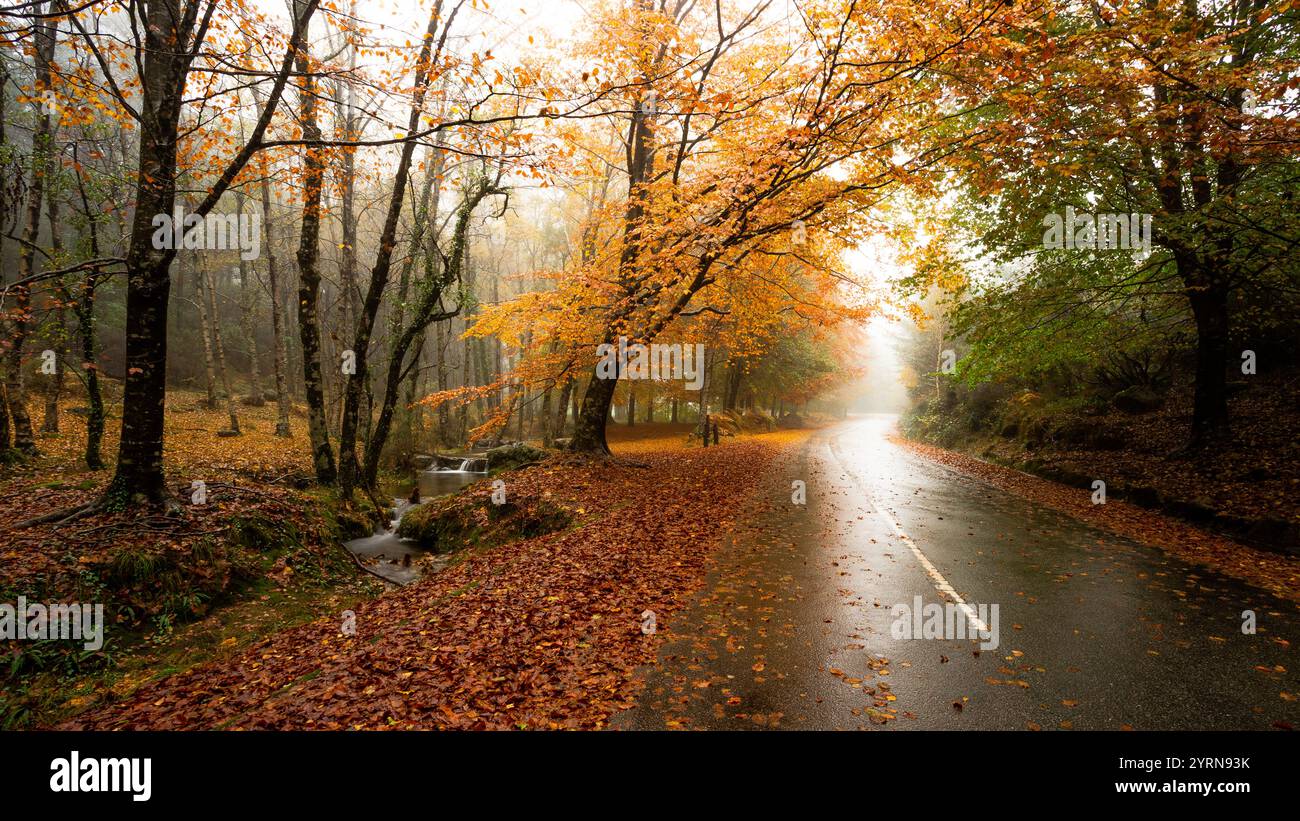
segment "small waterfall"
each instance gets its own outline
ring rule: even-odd
[[[391,515],[387,528],[370,536],[345,542],[345,546],[368,571],[398,585],[405,585],[415,580],[429,567],[427,557],[421,563],[413,564],[413,559],[425,556],[425,550],[414,542],[401,539],[397,535],[396,530],[404,515],[424,502],[455,492],[477,480],[488,473],[488,460],[481,456],[460,457],[433,455],[415,474],[420,500],[394,498]]]
[[[388,530],[391,531],[395,530],[405,513],[420,503],[413,503],[407,499],[394,499],[393,514]]]
[[[488,470],[487,460],[480,457],[469,457],[462,459],[457,467],[451,472],[472,473],[481,473],[486,474]]]

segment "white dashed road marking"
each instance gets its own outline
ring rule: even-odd
[[[975,610],[964,600],[912,539],[907,534],[896,519],[879,505],[867,484],[850,468],[846,460],[841,456],[838,446],[838,435],[829,442],[829,449],[845,471],[864,493],[872,509],[889,524],[896,536],[907,545],[927,574],[938,591],[951,599],[967,618],[968,622],[977,632],[988,633],[990,629],[977,615]]]

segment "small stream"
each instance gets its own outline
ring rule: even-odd
[[[360,562],[377,575],[396,585],[404,586],[418,579],[424,574],[442,569],[450,560],[451,556],[436,556],[430,561],[419,561],[429,553],[414,541],[400,538],[396,534],[397,525],[408,511],[429,500],[452,493],[487,476],[487,464],[485,459],[476,456],[466,457],[451,457],[433,456],[428,468],[416,471],[415,482],[421,502],[413,503],[404,498],[393,498],[394,516],[385,528],[379,530],[373,535],[348,541],[343,544]]]

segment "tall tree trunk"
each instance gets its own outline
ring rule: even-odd
[[[355,214],[356,185],[355,158],[356,147],[342,147],[340,151],[341,159],[341,209],[340,214],[341,234],[340,286],[342,290],[340,306],[344,336],[354,331],[359,311],[359,292],[356,281],[356,268],[357,222]],[[357,49],[354,44],[348,43],[348,79],[338,79],[332,84],[337,119],[343,140],[359,140],[355,100],[356,90],[350,79],[357,69]],[[349,2],[349,17],[356,18],[356,0]]]
[[[701,388],[699,394],[699,412],[698,416],[699,432],[702,444],[707,447],[710,434],[708,403],[708,393],[712,382],[710,369],[711,349],[705,351],[704,363],[697,362],[696,366],[702,369]]]
[[[442,392],[448,389],[450,377],[447,354],[450,347],[447,338],[449,321],[435,323],[435,343],[438,359],[436,378],[438,391]],[[451,445],[450,417],[447,402],[439,404],[437,411],[437,425],[438,429],[436,440],[441,445]]]
[[[476,384],[487,385],[494,381],[494,373],[490,363],[489,346],[495,344],[489,339],[477,338],[474,347],[476,362]],[[487,419],[491,411],[495,406],[495,396],[491,394],[485,398],[480,398],[477,404],[480,424]]]
[[[738,361],[733,363],[727,375],[726,390],[724,405],[725,410],[735,410],[736,408],[744,373],[741,363]]]
[[[610,453],[606,439],[606,426],[613,397],[617,384],[617,379],[601,379],[593,374],[586,389],[580,410],[575,418],[574,431],[571,449],[606,454]]]
[[[246,346],[245,350],[249,363],[250,396],[248,401],[251,406],[260,407],[265,404],[261,375],[259,354],[254,320],[256,315],[255,293],[249,284],[250,268],[242,258],[239,265],[240,277],[240,330]]]
[[[101,444],[105,427],[105,410],[98,379],[98,370],[94,307],[96,281],[88,279],[78,302],[76,311],[78,319],[82,363],[85,373],[88,407],[87,424],[87,439],[84,457],[89,469],[100,470],[104,468],[101,453]]]
[[[1206,286],[1188,289],[1188,296],[1197,330],[1196,364],[1191,441],[1192,447],[1201,447],[1221,441],[1229,432],[1229,418],[1226,395],[1226,370],[1228,362],[1227,350],[1229,329],[1229,317],[1226,291],[1207,282]]]
[[[104,466],[101,453],[101,445],[105,424],[105,411],[98,379],[96,328],[94,313],[96,289],[101,275],[96,271],[90,273],[83,282],[74,304],[74,313],[77,317],[81,364],[87,393],[88,412],[86,424],[87,436],[84,458],[89,470],[101,470]],[[75,177],[86,223],[88,244],[93,259],[101,257],[97,223],[98,214],[92,210],[85,189],[81,166],[78,161],[74,166]]]
[[[406,439],[412,448],[424,441],[419,434],[423,432],[424,414],[425,410],[423,406],[416,403],[426,372],[420,365],[426,358],[426,351],[428,338],[427,329],[422,329],[412,346],[413,352],[412,365],[414,369],[413,375],[406,379],[406,388],[402,403],[403,422]],[[374,486],[374,480],[371,476],[370,486]]]
[[[162,460],[167,343],[166,336],[166,311],[170,285],[167,255],[149,251],[146,241],[133,241],[128,257],[127,334],[126,358],[127,376],[124,388],[122,430],[116,473],[105,498],[112,506],[121,506],[129,502],[160,502],[168,497],[165,487]],[[142,188],[133,231],[138,233],[149,226],[147,214],[171,212],[171,194],[145,184]],[[168,160],[142,159],[142,168],[155,168],[161,176]],[[170,162],[174,171],[174,153]],[[142,157],[150,153],[142,149]]]
[[[277,437],[291,437],[289,421],[290,407],[289,388],[287,382],[287,355],[281,295],[281,284],[274,244],[269,175],[264,167],[261,195],[264,233],[264,252],[267,262],[267,271],[271,300],[271,313],[273,337],[273,365],[276,389],[277,417],[275,433]]]
[[[55,282],[55,288],[59,300],[55,312],[55,320],[53,330],[52,349],[56,355],[56,369],[52,379],[47,380],[47,390],[42,432],[49,434],[59,434],[59,403],[62,397],[65,380],[65,363],[67,358],[69,329],[67,319],[67,306],[73,302],[64,276],[58,276]],[[57,262],[63,260],[58,201],[56,197],[50,194],[47,198],[47,215],[49,223],[51,240],[51,256]]]
[[[204,352],[206,394],[205,407],[212,410],[217,407],[215,355],[211,320],[209,315],[210,303],[207,297],[208,282],[205,274],[199,271],[197,258],[192,258],[196,266],[195,277],[195,288],[196,302],[199,312],[200,326]]]
[[[46,434],[56,434],[60,433],[59,406],[64,389],[65,379],[64,363],[67,355],[67,336],[68,328],[65,308],[61,306],[55,310],[54,333],[56,337],[53,342],[57,365],[55,372],[47,382],[47,387],[42,427],[42,432]]]
[[[559,399],[556,406],[554,422],[552,428],[552,439],[563,437],[565,432],[569,413],[569,408],[575,387],[575,379],[569,378],[562,386]]]
[[[10,420],[8,410],[7,396],[4,392],[4,386],[0,383],[0,464],[14,457],[10,429]]]
[[[42,20],[36,24],[36,41],[34,50],[37,118],[32,140],[31,171],[22,246],[20,250],[19,283],[29,280],[35,275],[35,256],[47,179],[51,171],[52,138],[50,109],[44,101],[44,92],[51,87],[51,68],[57,37],[57,28],[50,20]],[[38,455],[31,423],[26,406],[26,394],[22,360],[31,322],[30,288],[28,284],[16,284],[12,286],[13,300],[13,319],[10,340],[11,347],[7,355],[6,391],[9,413],[14,429],[13,448],[28,456]]]
[[[324,382],[320,357],[321,344],[318,311],[318,301],[321,277],[319,269],[319,244],[324,163],[323,151],[309,146],[305,151],[303,184],[305,189],[301,232],[297,258],[299,271],[298,320],[302,353],[303,381],[308,409],[308,422],[314,469],[318,482],[331,485],[337,479],[337,471],[329,438],[328,419],[324,396]],[[300,115],[304,137],[309,140],[321,140],[321,132],[317,119],[316,85],[308,50],[305,46],[297,55],[297,69],[301,76]]]
[[[571,392],[571,402],[570,415],[573,421],[573,428],[575,433],[583,396],[585,395],[585,391],[580,391],[576,378]]]
[[[543,447],[549,448],[553,446],[555,435],[555,414],[553,402],[555,384],[552,382],[547,384],[542,394],[542,403],[539,413],[538,424]],[[549,346],[549,353],[554,354],[558,347],[558,340],[553,340]],[[560,407],[564,407],[562,398]]]
[[[375,322],[389,276],[399,220],[409,179],[415,145],[414,140],[403,143],[384,224],[379,240],[379,248],[357,325],[352,347],[355,358],[355,373],[348,376],[344,393],[344,409],[339,440],[339,486],[341,495],[346,499],[350,498],[361,468],[357,454],[358,416],[363,389],[369,385],[368,352]],[[406,132],[412,134],[418,132],[431,73],[435,38],[441,18],[442,1],[438,0],[432,9],[417,62],[414,80],[414,95],[410,109]]]
[[[227,433],[239,435],[241,431],[237,414],[237,400],[229,374],[220,325],[220,313],[217,292],[216,280],[209,272],[205,263],[199,262],[199,278],[203,281],[208,301],[213,343],[216,353],[216,360],[225,396],[230,425]]]
[[[175,250],[153,249],[154,216],[173,213],[176,190],[176,162],[180,112],[195,43],[203,44],[215,6],[192,3],[182,8],[178,0],[152,0],[144,8],[144,50],[140,87],[141,120],[134,214],[127,257],[126,379],[117,470],[102,501],[111,507],[121,507],[131,501],[162,502],[168,499],[162,462],[167,353],[167,311],[170,288],[169,269]],[[279,102],[295,52],[301,47],[308,22],[319,0],[295,0],[295,25],[286,54],[249,141],[234,157],[194,213],[201,218],[209,213],[253,154]],[[201,8],[206,16],[199,20]]]
[[[463,337],[461,347],[462,364],[461,371],[461,386],[465,387],[475,384],[472,374],[472,369],[474,362],[472,354],[472,340]],[[468,446],[469,424],[469,403],[462,403],[458,409],[458,443]],[[467,277],[465,284],[466,292],[470,294],[471,306],[468,314],[472,315],[473,284],[472,277]],[[468,325],[469,316],[465,316],[465,324]]]
[[[628,197],[623,219],[623,236],[619,263],[620,275],[625,285],[630,282],[640,251],[642,225],[645,215],[646,184],[652,177],[654,164],[653,115],[643,103],[646,91],[641,94],[633,108],[628,133]],[[610,452],[605,438],[607,421],[620,374],[611,379],[601,379],[596,364],[592,366],[592,373],[570,447],[572,451],[605,454]],[[602,343],[618,344],[618,334],[612,324],[607,327]],[[649,0],[637,0],[638,7],[649,9]]]
[[[12,457],[12,443],[7,398],[5,393],[2,379],[0,379],[0,464]],[[9,75],[3,64],[0,62],[0,146],[6,145],[6,131],[7,97],[5,89],[9,81]],[[5,233],[0,230],[0,289],[7,285],[7,273],[3,267]],[[0,186],[0,214],[8,213],[7,186]]]
[[[552,426],[554,413],[552,396],[553,390],[549,385],[542,391],[542,403],[538,415],[537,423],[543,447],[550,448],[553,444]]]

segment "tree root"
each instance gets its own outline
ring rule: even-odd
[[[374,488],[367,485],[363,488],[371,501],[378,515],[383,518],[389,506],[381,505],[381,504],[375,494]]]
[[[18,522],[0,531],[19,530],[51,523],[54,528],[101,513],[122,511],[110,504],[109,495],[105,494],[93,500],[71,508],[66,508]],[[150,504],[161,512],[163,516],[170,518],[180,518],[185,516],[185,509],[178,499],[169,494],[160,499],[151,500]]]
[[[377,578],[387,584],[395,584],[393,581],[383,576],[379,573],[363,564],[358,557],[341,542],[339,542],[340,548],[349,556],[356,567],[364,572]]]
[[[10,526],[7,530],[18,530],[45,524],[54,523],[55,527],[101,512],[106,508],[103,499],[97,499],[70,509],[64,509],[25,520]]]

